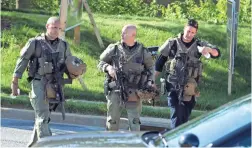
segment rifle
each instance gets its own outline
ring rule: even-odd
[[[56,90],[56,98],[54,99],[50,99],[49,101],[50,107],[50,111],[55,111],[59,104],[61,108],[60,107],[61,111],[63,120],[65,119],[65,110],[64,105],[65,99],[62,86],[65,84],[71,84],[72,82],[72,80],[70,79],[65,79],[64,80],[63,75],[66,69],[66,66],[64,64],[62,65],[57,64],[58,54],[59,53],[52,53],[52,61],[54,70],[52,76],[53,74],[53,79],[52,83],[55,84]]]
[[[180,53],[180,56],[176,57],[177,62],[176,63],[176,67],[177,83],[177,88],[179,104],[181,104],[183,100],[184,92],[184,86],[186,85],[187,81],[187,63],[188,57],[186,53]]]
[[[113,64],[113,68],[114,68],[116,72],[115,77],[116,88],[115,92],[119,92],[120,98],[123,102],[127,102],[128,100],[128,95],[126,91],[127,90],[126,87],[125,83],[126,79],[126,77],[124,73],[123,72],[121,64],[120,65],[119,54],[118,56],[116,51],[116,55],[112,57]]]
[[[79,80],[79,82],[84,90],[88,90],[88,89],[84,81],[83,80],[83,79],[80,75],[77,79]]]

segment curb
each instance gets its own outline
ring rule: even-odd
[[[106,118],[105,116],[87,115],[76,114],[70,113],[66,113],[66,117],[65,120],[62,120],[62,114],[58,112],[52,112],[51,117],[51,122],[57,123],[74,124],[90,126],[94,126],[101,127],[105,128]],[[171,120],[159,118],[146,117],[142,117],[140,118],[141,122],[141,130],[156,130],[160,131],[165,129],[169,129],[170,121]],[[33,121],[35,117],[34,112],[33,110],[29,110],[12,108],[6,108],[2,107],[1,110],[1,118],[10,118],[26,120],[31,120]],[[119,128],[123,130],[128,130],[129,125],[128,124],[128,119],[126,118],[121,118],[120,121],[120,126]]]

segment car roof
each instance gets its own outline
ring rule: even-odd
[[[231,132],[243,127],[249,124],[251,124],[251,94],[248,95],[243,97],[237,100],[235,100],[217,109],[212,111],[207,114],[194,119],[183,125],[182,125],[176,129],[170,131],[164,134],[163,136],[167,142],[168,146],[178,146],[178,142],[180,137],[185,134],[190,133],[192,133],[196,135],[199,139],[200,145],[198,146],[205,146],[212,143],[212,142],[217,140]],[[159,138],[155,143],[162,143]]]

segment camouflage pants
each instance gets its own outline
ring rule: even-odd
[[[50,116],[49,105],[48,101],[46,101],[44,97],[45,95],[45,90],[42,81],[38,80],[33,80],[31,83],[32,89],[30,93],[30,101],[33,108],[35,112],[35,122],[33,132],[33,136],[32,134],[31,140],[28,145],[28,147],[32,146],[37,140],[43,137],[50,136],[52,135],[51,131],[48,124]]]
[[[119,129],[119,125],[121,113],[123,109],[126,109],[128,117],[129,126],[129,130],[132,131],[140,131],[140,124],[141,124],[140,120],[140,116],[142,109],[142,101],[139,100],[139,101],[133,103],[129,103],[127,102],[124,104],[123,105],[120,99],[119,94],[119,93],[112,91],[106,96],[107,100],[107,114],[106,129],[110,131],[115,131]]]

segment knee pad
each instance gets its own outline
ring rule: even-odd
[[[111,119],[108,121],[110,124],[116,124],[116,121]]]
[[[119,124],[114,120],[111,119],[107,121],[106,126],[106,130],[109,131],[117,131],[119,128]]]
[[[140,119],[138,118],[134,118],[132,122],[134,123],[132,124],[141,124]]]

